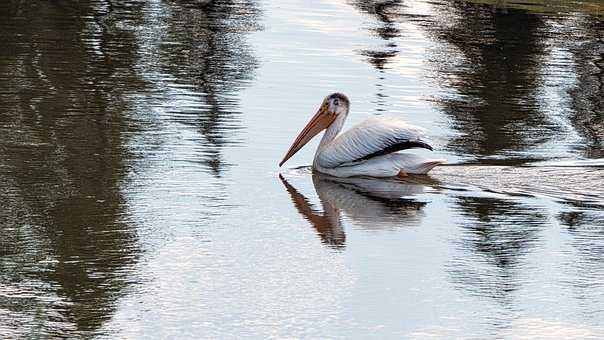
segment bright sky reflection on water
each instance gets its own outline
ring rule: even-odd
[[[0,337],[203,338],[513,338],[521,336],[544,338],[604,338],[604,253],[603,68],[604,28],[599,5],[591,0],[560,7],[515,5],[494,8],[489,1],[294,1],[215,0],[205,6],[193,0],[39,2],[11,0],[0,5],[0,36],[6,48],[0,49],[0,183]],[[339,180],[312,173],[308,168],[317,141],[304,148],[280,171],[276,164],[325,95],[335,91],[345,92],[353,101],[348,126],[376,114],[391,113],[428,129],[438,157],[447,158],[452,165],[437,168],[429,178],[413,177],[406,181],[359,179]]]

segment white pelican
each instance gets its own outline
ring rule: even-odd
[[[350,103],[347,97],[340,93],[333,93],[325,98],[318,111],[297,137],[285,156],[279,164],[281,166],[315,136],[324,129],[327,129],[316,151],[313,162],[313,169],[319,172],[338,177],[362,176],[379,177],[407,176],[407,174],[425,174],[435,166],[445,162],[441,159],[425,159],[417,155],[406,153],[398,153],[398,151],[411,148],[425,148],[432,151],[432,147],[425,142],[422,129],[397,119],[380,116],[370,118],[338,136],[348,115]]]
[[[355,177],[349,178],[339,178],[315,172],[312,176],[313,184],[321,205],[321,209],[317,209],[281,175],[279,176],[290,196],[294,205],[300,214],[312,224],[324,243],[337,247],[344,247],[346,238],[345,231],[342,222],[344,215],[356,226],[369,230],[381,229],[386,230],[404,226],[418,225],[424,215],[423,208],[427,203],[416,200],[412,197],[423,193],[425,188],[437,184],[436,182],[429,182],[425,184],[394,180],[387,180],[372,178]]]

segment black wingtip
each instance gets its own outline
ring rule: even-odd
[[[433,147],[426,143],[425,142],[417,141],[417,146],[415,147],[419,147],[429,149],[431,151],[433,151]]]
[[[354,161],[360,161],[365,160],[379,156],[407,149],[414,148],[424,148],[433,151],[433,148],[428,144],[422,141],[413,141],[405,140],[398,143],[389,146],[381,150],[368,155]]]

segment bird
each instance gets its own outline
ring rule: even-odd
[[[350,101],[343,93],[334,93],[327,96],[316,113],[296,138],[279,165],[280,167],[322,130],[326,130],[315,153],[312,167],[315,171],[337,177],[352,177],[357,176],[380,177],[405,177],[409,174],[425,174],[437,165],[445,163],[445,159],[427,159],[416,154],[399,152],[406,149],[415,148],[433,149],[424,138],[424,130],[394,117],[384,116],[375,116],[368,119],[340,134],[349,112]]]
[[[420,222],[424,215],[423,209],[427,203],[417,199],[426,188],[439,185],[435,180],[421,181],[410,181],[386,180],[378,178],[357,177],[343,178],[335,177],[316,172],[312,174],[312,181],[322,209],[318,209],[280,174],[279,178],[289,194],[294,205],[300,214],[314,227],[324,244],[336,248],[341,248],[345,246],[346,236],[343,224],[343,217],[356,226],[368,230],[388,230],[407,225],[416,225]]]

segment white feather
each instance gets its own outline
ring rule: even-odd
[[[402,120],[391,117],[383,116],[377,116],[368,119],[350,129],[337,137],[318,152],[316,160],[318,166],[324,169],[331,169],[348,165],[364,157],[383,150],[388,147],[404,141],[414,141],[426,143],[423,137],[425,132],[422,128],[408,124]],[[376,157],[377,159],[372,162],[374,167],[387,160],[382,157]]]

